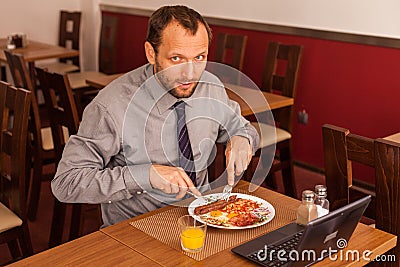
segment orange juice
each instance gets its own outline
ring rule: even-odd
[[[181,241],[182,247],[186,250],[191,251],[195,251],[200,250],[203,246],[205,235],[204,231],[200,228],[189,227],[182,231],[181,236]]]

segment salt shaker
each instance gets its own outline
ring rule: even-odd
[[[302,202],[298,208],[297,211],[297,221],[296,219],[297,224],[303,225],[307,225],[307,223],[317,218],[318,214],[317,212],[317,208],[314,202],[315,197],[315,193],[310,190],[306,190],[302,192]]]
[[[316,185],[315,187],[315,191],[316,197],[314,202],[316,205],[317,209],[318,217],[321,217],[329,213],[329,201],[327,198],[327,190],[326,186],[322,185]]]

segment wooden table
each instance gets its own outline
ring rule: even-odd
[[[61,58],[77,56],[79,55],[79,51],[72,49],[65,48],[60,46],[47,44],[30,40],[28,40],[28,45],[22,48],[18,48],[11,50],[14,53],[18,53],[24,56],[25,61],[31,63],[40,60],[56,58]],[[0,42],[0,62],[7,62],[4,52],[7,48],[7,39],[1,37]]]
[[[395,142],[400,143],[400,132],[399,132],[383,138],[383,139]]]
[[[174,207],[168,206],[121,223],[102,229],[101,231],[137,252],[153,260],[161,265],[166,266],[216,266],[229,264],[229,266],[253,266],[251,263],[231,252],[230,248],[206,258],[201,261],[197,261],[185,255],[180,251],[170,247],[156,239],[128,224],[132,221],[139,220],[165,211]],[[371,259],[387,251],[395,246],[396,242],[396,236],[392,235],[371,227],[359,223],[345,250],[356,250],[360,251],[371,250],[372,252]],[[254,194],[271,202],[281,203],[286,209],[296,210],[300,202],[297,200],[264,188],[259,188]],[[328,258],[323,261],[312,266],[362,266],[368,262],[333,262]],[[248,182],[240,181],[236,188],[247,189],[249,184]]]
[[[108,85],[110,83],[117,78],[123,75],[125,73],[120,73],[116,74],[108,75],[100,77],[92,78],[86,80],[86,83],[91,86],[98,89],[101,89]]]
[[[17,262],[13,266],[30,266],[35,264],[53,266],[77,265],[88,266],[113,266],[119,263],[123,265],[135,265],[178,266],[218,266],[222,265],[237,266],[254,266],[252,263],[232,253],[229,248],[199,261],[194,260],[186,255],[139,230],[128,223],[135,221],[167,211],[176,207],[167,206],[109,227],[104,228],[99,231]],[[351,250],[363,251],[368,250],[372,251],[371,259],[382,254],[395,246],[396,242],[396,236],[359,223],[344,252]],[[254,194],[271,202],[279,203],[286,209],[294,211],[299,206],[299,201],[276,192],[260,187]],[[362,266],[367,262],[344,262],[332,261],[328,258],[323,261],[312,266]],[[240,181],[235,188],[245,190],[250,186],[248,182]],[[224,231],[229,232],[231,230],[221,230],[222,235]],[[277,214],[283,210],[276,210]]]
[[[128,247],[120,243],[116,240],[101,232],[98,231],[51,249],[39,253],[10,265],[11,266],[119,266],[152,266],[157,264],[150,259],[134,251]]]
[[[48,59],[53,59],[71,57],[80,55],[78,50],[65,48],[60,46],[47,44],[30,40],[29,39],[26,47],[18,48],[12,50],[11,49],[12,53],[16,53],[21,54],[26,62],[28,62],[31,77],[33,82],[35,79],[35,73],[34,69],[35,65],[35,61],[43,60]],[[0,62],[8,63],[4,52],[7,48],[7,39],[1,37],[0,42]]]
[[[293,105],[295,99],[271,93],[261,91],[251,88],[230,84],[224,85],[231,90],[227,90],[228,96],[239,104],[241,108],[241,112],[243,116],[247,116],[251,115],[268,110],[280,108]],[[86,83],[91,86],[100,89],[104,87],[114,80],[124,74],[115,74],[99,77],[95,77],[86,80]],[[264,99],[260,97],[264,95]]]
[[[259,90],[255,88],[250,88],[242,86],[230,84],[225,84],[229,98],[235,101],[240,105],[243,116],[247,116],[266,111],[280,108],[290,106],[294,104],[294,99],[289,97],[284,96]],[[262,95],[264,98],[263,100]]]

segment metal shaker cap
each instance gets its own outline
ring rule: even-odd
[[[302,193],[302,199],[305,200],[313,200],[315,197],[315,193],[313,191],[309,190],[304,190]]]
[[[325,185],[316,185],[315,188],[315,193],[319,196],[326,196],[327,194],[327,189]]]

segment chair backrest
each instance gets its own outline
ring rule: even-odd
[[[270,42],[268,45],[267,56],[266,54],[265,64],[262,81],[262,90],[270,92],[278,92],[285,96],[291,97],[295,97],[297,80],[302,56],[303,47],[300,45],[288,45],[275,42]]]
[[[4,50],[4,51],[10,71],[14,81],[14,86],[19,87],[25,88],[28,90],[33,91],[34,89],[34,84],[31,78],[29,70],[23,56],[22,55],[17,53],[13,53],[7,50]]]
[[[247,40],[247,36],[242,35],[238,35],[223,33],[219,33],[217,37],[217,42],[215,54],[214,59],[215,62],[223,63],[241,71],[243,67],[244,56],[246,48]]]
[[[262,81],[261,90],[280,94],[288,97],[295,98],[296,92],[296,85],[301,62],[303,47],[300,45],[288,45],[275,42],[269,42]],[[294,105],[276,110],[274,110],[274,117],[279,123],[279,127],[289,132],[292,132]]]
[[[40,153],[43,146],[42,142],[41,131],[42,126],[41,123],[39,108],[37,100],[36,91],[33,83],[26,63],[22,55],[15,53],[11,53],[6,50],[4,52],[6,56],[9,67],[16,87],[26,88],[32,92],[31,97],[31,115],[29,123],[29,131],[31,131],[33,136],[33,143],[30,145],[33,145],[32,149],[36,149],[36,153]]]
[[[65,47],[72,49],[79,50],[80,44],[79,46],[80,38],[80,30],[81,12],[77,11],[75,12],[71,12],[62,10],[60,11],[59,28],[59,45]],[[80,66],[79,56],[68,58],[62,58],[58,60],[65,63],[70,62],[74,65]]]
[[[395,234],[399,237],[400,229],[400,144],[382,139],[373,139],[353,134],[347,129],[342,128],[331,125],[324,125],[322,131],[323,136],[325,167],[326,183],[328,190],[328,199],[333,210],[343,206],[352,201],[366,194],[372,195],[374,203],[371,203],[366,212],[365,215],[374,219],[377,228]],[[353,161],[374,168],[375,176],[375,184],[368,184],[353,177],[352,168]],[[394,249],[398,258],[400,255],[400,248],[399,245]]]
[[[102,15],[102,23],[100,36],[99,53],[99,71],[108,74],[113,74],[117,73],[116,50],[117,52],[116,44],[117,38],[118,18],[113,16],[108,16]]]
[[[352,200],[357,197],[357,192],[364,192],[375,196],[375,186],[372,184],[364,183],[353,177],[352,166],[352,162],[356,162],[360,164],[375,168],[375,156],[374,139],[353,134],[347,129],[327,124],[322,126],[322,131],[324,151],[325,167],[326,183],[329,190],[329,195],[330,205],[333,210],[348,204]],[[375,217],[375,212],[367,210],[370,217]],[[372,202],[375,203],[375,198]]]
[[[30,91],[12,86],[4,82],[0,81],[0,126],[1,128],[0,137],[0,195],[1,201],[14,211],[21,218],[25,218],[26,210],[26,195],[29,179],[27,168],[30,170],[29,164],[31,158],[26,153],[26,145],[28,137],[28,120],[30,111],[31,95]]]
[[[65,145],[69,135],[77,133],[79,125],[79,117],[76,106],[72,90],[69,83],[68,76],[55,73],[51,73],[39,68],[36,68],[37,76],[42,88],[48,113],[51,114],[50,119],[50,124],[52,132],[54,146],[56,157],[56,164],[59,162]]]

